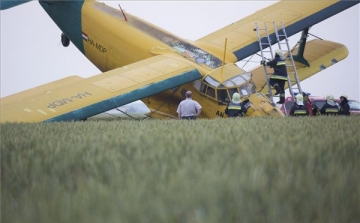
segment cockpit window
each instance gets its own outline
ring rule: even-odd
[[[224,84],[228,87],[232,87],[238,85],[240,85],[246,82],[248,80],[245,80],[241,75],[237,75],[239,76],[236,76],[224,82]]]
[[[213,98],[215,98],[215,89],[209,86],[208,87],[206,91],[206,94]]]
[[[246,81],[248,81],[252,78],[251,77],[250,73],[245,73],[241,75]]]
[[[231,97],[231,99],[233,94],[238,92],[237,89],[238,88],[230,88],[228,89],[230,97]]]
[[[227,92],[226,89],[218,89],[217,92],[217,99],[222,102],[228,103],[229,101],[229,97]]]
[[[216,100],[220,103],[230,103],[232,96],[235,92],[240,93],[240,97],[247,97],[255,92],[255,88],[253,83],[251,80],[251,73],[241,73],[243,74],[238,74],[225,81],[221,82],[214,78],[208,75],[198,83],[193,85],[195,88],[200,90],[200,92]]]
[[[206,82],[211,85],[215,87],[219,86],[221,84],[219,82],[209,76],[206,76],[205,80],[204,78],[205,82]]]
[[[244,85],[240,87],[239,86],[239,91],[241,96],[244,97],[248,96],[254,93],[255,93],[255,88],[253,84],[254,83],[249,83]]]
[[[237,85],[233,82],[229,80],[228,80],[224,82],[225,86],[229,87],[233,87]]]
[[[207,85],[202,83],[201,82],[200,91],[200,92],[205,93],[207,88]]]

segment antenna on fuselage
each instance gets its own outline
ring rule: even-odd
[[[222,63],[221,74],[222,80],[223,78],[223,70],[225,63],[226,48],[227,46],[227,38],[225,38],[225,40],[224,53]]]
[[[125,19],[126,22],[127,20],[126,15],[125,14],[120,5],[121,4],[118,4],[121,11]]]

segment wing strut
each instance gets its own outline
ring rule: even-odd
[[[223,69],[225,65],[225,60],[226,52],[227,42],[227,38],[225,38],[224,52],[222,64],[221,72],[221,76],[223,79]]]

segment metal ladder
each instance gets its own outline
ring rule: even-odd
[[[291,51],[283,22],[281,22],[281,26],[282,27],[278,28],[275,22],[273,22],[274,30],[276,37],[276,41],[278,45],[279,50],[283,51],[283,53],[287,53],[285,60],[288,73],[288,83],[289,91],[292,97],[294,97],[294,91],[302,94],[302,91],[297,73],[295,63]],[[270,39],[266,22],[264,22],[264,28],[259,28],[257,22],[255,23],[256,27],[257,34],[262,60],[270,59],[265,57],[264,53],[270,53],[271,61],[274,57],[271,41]],[[265,66],[263,66],[268,88],[268,96],[273,102],[273,97],[275,97],[272,92],[270,84],[270,77]],[[266,38],[262,38],[260,33],[261,29],[265,31]],[[282,45],[286,45],[286,50],[282,49]],[[288,68],[293,68],[290,72]],[[280,41],[285,40],[285,43]],[[263,50],[267,48],[270,50]]]

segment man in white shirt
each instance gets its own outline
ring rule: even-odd
[[[186,99],[181,102],[180,103],[177,110],[179,120],[180,119],[195,120],[197,116],[199,116],[201,112],[202,107],[201,106],[197,101],[193,100],[192,99],[192,93],[191,91],[187,91],[186,94]]]

